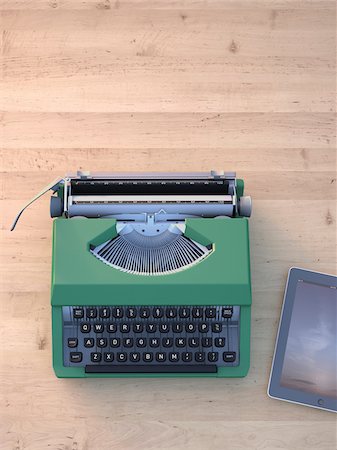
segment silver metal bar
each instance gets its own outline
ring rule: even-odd
[[[219,203],[221,202],[232,203],[234,198],[230,195],[181,195],[177,196],[173,195],[75,195],[70,197],[69,198],[69,204],[85,204],[100,203],[104,204],[113,203],[167,203],[179,203],[183,202],[200,203],[205,203],[214,202]]]
[[[213,170],[208,172],[138,172],[91,172],[80,172],[67,174],[67,177],[74,180],[87,179],[89,180],[94,179],[163,179],[203,179],[235,179],[237,173],[231,172],[215,171]]]
[[[172,214],[189,215],[205,217],[227,216],[232,217],[234,209],[233,204],[219,203],[151,203],[121,204],[115,203],[113,204],[97,204],[69,205],[68,214],[69,217],[81,216],[88,217],[102,217],[120,214],[137,214],[142,213],[153,214],[160,213],[164,220],[165,214]]]

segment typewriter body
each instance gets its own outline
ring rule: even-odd
[[[52,280],[51,286],[53,365],[57,377],[166,377],[170,376],[241,377],[248,373],[250,354],[250,330],[251,290],[248,221],[251,211],[250,197],[243,196],[244,184],[234,173],[140,174],[94,174],[79,172],[51,183],[38,197],[51,188],[51,215],[53,219]]]

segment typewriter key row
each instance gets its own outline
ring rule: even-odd
[[[99,307],[86,307],[88,308],[76,307],[73,308],[73,317],[76,319],[81,319],[85,317],[89,319],[94,319],[98,317],[105,319],[110,317],[118,319],[125,317],[130,319],[137,318],[142,318],[146,319],[151,317],[157,319],[165,317],[169,319],[174,318],[179,318],[183,319],[192,317],[197,319],[200,318],[209,318],[211,319],[216,317],[216,307],[177,307],[171,306],[169,307]],[[231,318],[233,313],[233,307],[222,307],[222,318]]]
[[[175,340],[172,338],[136,338],[138,339],[130,338],[126,338],[122,339],[118,338],[97,338],[96,340],[93,338],[86,338],[82,341],[85,348],[91,348],[95,346],[102,348],[109,346],[113,348],[123,347],[127,348],[131,348],[135,346],[139,348],[144,348],[148,346],[154,348],[162,346],[166,348],[170,348],[174,346],[181,348],[186,347],[196,348],[200,346],[207,348],[215,346],[216,348],[225,347],[226,338],[222,337],[215,337],[217,338],[207,337],[202,338],[196,337],[189,338],[176,338]],[[68,338],[68,348],[76,348],[78,345],[78,338]]]
[[[106,352],[102,353],[96,352],[91,352],[90,357],[92,363],[98,363],[103,360],[108,363],[115,361],[121,363],[127,362],[136,363],[141,361],[147,363],[155,361],[159,363],[169,361],[173,363],[181,361],[185,363],[195,362],[199,363],[203,363],[207,361],[213,363],[218,361],[219,354],[216,352],[195,352],[194,354],[191,352],[181,352],[183,353],[173,352],[166,353],[164,352],[142,352],[144,353],[136,352],[116,352],[118,353]],[[223,352],[222,358],[225,363],[231,363],[235,361],[236,356],[236,352]],[[70,361],[73,363],[80,363],[83,357],[82,352],[70,352]]]
[[[152,323],[148,323],[145,325],[141,323],[122,323],[118,324],[114,323],[108,323],[106,326],[102,323],[96,323],[92,325],[87,322],[85,322],[80,324],[80,331],[83,333],[90,333],[91,330],[97,333],[103,333],[105,330],[109,333],[116,333],[118,330],[122,333],[141,333],[145,331],[147,333],[154,333],[158,331],[161,333],[167,333],[171,331],[175,333],[183,333],[181,332],[193,333],[197,330],[201,333],[208,333],[210,330],[214,333],[221,333],[222,329],[222,323],[214,323],[210,324],[201,322],[202,323],[172,323],[172,324],[163,322],[158,324]]]

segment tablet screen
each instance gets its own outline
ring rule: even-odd
[[[337,376],[336,371],[337,349],[337,315],[336,298],[337,292],[336,288],[310,283],[299,279],[296,288],[296,292],[281,375],[280,385],[286,388],[294,389],[321,396],[337,399]]]

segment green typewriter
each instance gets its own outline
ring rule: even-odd
[[[243,377],[249,370],[250,345],[251,288],[248,221],[251,211],[251,198],[244,195],[244,183],[233,173],[213,171],[209,173],[171,173],[121,174],[80,172],[55,181],[48,186],[23,208],[13,224],[13,230],[24,209],[48,190],[52,191],[50,212],[53,219],[52,283],[51,287],[53,366],[57,377]]]

